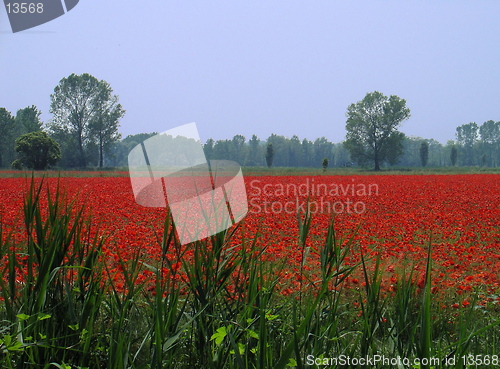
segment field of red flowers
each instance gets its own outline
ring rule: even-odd
[[[266,248],[266,259],[274,262],[287,261],[282,278],[290,282],[282,288],[287,293],[300,279],[299,272],[316,273],[319,265],[317,250],[325,236],[327,227],[333,218],[338,234],[344,237],[354,236],[356,247],[347,262],[354,264],[359,261],[361,253],[371,256],[380,255],[384,273],[384,285],[389,291],[405,263],[423,272],[428,247],[431,242],[434,291],[450,291],[455,294],[479,288],[485,296],[495,296],[500,287],[500,175],[388,175],[348,176],[245,176],[248,199],[248,213],[237,232],[234,242],[255,237],[259,233],[257,244]],[[92,216],[93,230],[109,237],[105,249],[105,256],[111,268],[119,268],[119,255],[125,259],[130,258],[139,250],[142,260],[159,260],[161,253],[158,240],[162,233],[166,210],[159,208],[145,208],[135,203],[128,177],[93,177],[81,178],[65,177],[45,179],[54,194],[58,183],[67,197],[84,207],[87,214]],[[13,238],[21,242],[25,236],[22,230],[22,204],[31,180],[24,178],[1,178],[0,183],[0,219],[4,226],[4,231],[13,231]],[[298,249],[298,214],[307,211],[312,214],[312,224],[306,250]],[[346,280],[346,287],[358,285],[360,278],[354,275]]]

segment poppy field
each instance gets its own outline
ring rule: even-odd
[[[342,353],[351,357],[384,354],[389,358],[420,358],[420,367],[446,367],[445,358],[456,357],[459,367],[469,367],[476,354],[493,361],[499,337],[500,282],[500,176],[493,174],[447,175],[245,176],[249,212],[243,221],[226,232],[181,247],[167,208],[145,208],[135,203],[128,176],[0,179],[1,265],[2,271],[0,353],[4,367],[23,368],[38,363],[39,367],[110,368],[148,367],[251,368],[322,367],[320,358]],[[332,367],[358,367],[352,363],[327,362]],[[426,365],[422,359],[440,356],[441,361]],[[398,367],[391,362],[381,362],[373,367]]]

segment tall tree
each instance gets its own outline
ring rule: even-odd
[[[18,134],[17,130],[17,126],[14,118],[11,113],[4,108],[0,108],[0,167],[10,165],[14,159],[15,155],[14,147],[15,143],[15,139]]]
[[[52,134],[60,140],[66,141],[61,143],[63,147],[68,148],[75,144],[76,148],[75,165],[85,167],[87,163],[86,149],[102,139],[103,150],[109,140],[113,141],[117,139],[116,131],[118,126],[118,119],[123,115],[124,111],[118,103],[118,97],[112,94],[111,86],[103,80],[99,81],[92,75],[86,73],[81,75],[71,74],[68,78],[63,78],[55,88],[51,98],[51,104],[50,111],[53,115],[50,127]]]
[[[451,148],[450,158],[451,162],[451,165],[454,166],[456,165],[458,153],[457,147],[454,144]]]
[[[322,161],[325,157],[332,161],[333,157],[333,147],[334,145],[323,136],[324,137],[318,138],[314,141],[314,166],[317,166],[317,163]]]
[[[42,123],[40,119],[41,111],[38,110],[36,106],[33,105],[28,107],[18,110],[16,114],[16,123],[22,127],[23,133],[27,133],[40,131],[42,127]]]
[[[288,139],[282,135],[278,135],[273,133],[269,136],[267,140],[267,144],[272,144],[273,152],[273,158],[272,162],[276,166],[289,166],[289,154],[287,148]],[[266,154],[267,156],[267,151]]]
[[[226,140],[228,139],[224,140],[217,140],[214,145],[213,156],[214,154],[214,159],[221,160],[227,160],[232,157],[232,140]]]
[[[305,167],[311,166],[313,159],[313,153],[314,149],[313,142],[310,141],[305,138],[302,140],[301,147],[301,156],[302,158],[300,166]]]
[[[261,161],[259,157],[260,149],[260,139],[254,134],[250,140],[248,141],[249,147],[248,155],[247,164],[251,166],[255,166],[260,165]]]
[[[475,165],[474,150],[474,146],[478,139],[478,125],[474,122],[462,125],[456,128],[456,135],[457,141],[463,150],[464,156],[463,164],[468,165]]]
[[[424,167],[427,165],[429,154],[429,144],[425,141],[421,143],[420,150],[420,158],[422,166]]]
[[[443,145],[438,141],[434,139],[427,139],[426,142],[428,143],[429,147],[429,156],[428,165],[439,166],[440,166],[444,165],[443,160],[442,153],[443,155]]]
[[[294,135],[290,140],[288,147],[289,164],[290,166],[294,166],[296,167],[300,166],[301,160],[302,151],[301,142],[298,136]]]
[[[272,142],[271,144],[270,142],[267,146],[265,157],[267,166],[268,166],[269,169],[272,166],[275,152],[274,151]]]
[[[101,85],[100,89],[101,93],[98,100],[99,105],[94,119],[89,122],[89,130],[91,138],[97,145],[99,153],[99,167],[103,167],[104,161],[104,153],[107,153],[113,144],[121,139],[121,135],[118,131],[119,124],[119,120],[124,116],[125,112],[122,107],[118,102],[118,98],[116,95],[112,95],[112,90],[108,83],[104,81],[100,81]]]
[[[209,138],[203,146],[204,153],[206,157],[208,160],[212,160],[213,158],[214,144],[214,140],[211,138]]]
[[[491,166],[498,166],[498,159],[500,158],[500,154],[499,150],[500,146],[500,121],[489,120],[489,121],[483,123],[479,128],[479,133],[483,144],[488,152],[490,159]]]
[[[246,139],[243,135],[235,135],[232,140],[233,148],[234,146],[235,156],[235,161],[239,163],[243,164],[244,154],[244,146]]]
[[[406,105],[406,101],[394,95],[388,97],[377,91],[366,94],[363,100],[349,106],[346,113],[347,119],[346,129],[347,131],[345,145],[354,160],[361,164],[365,164],[373,161],[375,170],[380,170],[380,165],[384,162],[395,163],[403,153],[402,144],[404,137],[397,129],[403,121],[407,120],[410,116],[410,111]]]

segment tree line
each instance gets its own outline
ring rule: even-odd
[[[360,164],[353,160],[349,151],[343,142],[334,143],[323,137],[314,140],[300,139],[297,135],[290,138],[280,135],[273,134],[266,139],[261,140],[255,133],[248,141],[244,135],[236,135],[231,139],[214,140],[210,137],[203,146],[207,159],[231,159],[244,166],[300,167],[321,168],[326,157],[329,167],[347,167]],[[403,135],[402,146],[402,154],[394,165],[406,167],[416,167],[477,166],[498,167],[500,163],[500,148],[498,135],[496,141],[488,139],[492,136],[478,134],[472,144],[472,149],[464,144],[464,140],[450,140],[444,145],[433,139],[428,139]],[[113,145],[106,160],[108,166],[122,167],[127,165],[127,156],[129,151],[138,144],[158,133],[154,132],[131,135]],[[500,122],[489,121],[478,127],[495,125],[493,131],[500,131]],[[391,165],[387,161],[382,166]],[[463,125],[456,130],[463,130]]]
[[[323,137],[314,140],[302,139],[295,135],[290,138],[275,133],[263,140],[255,134],[249,139],[242,135],[236,135],[231,139],[208,139],[203,145],[207,159],[232,159],[244,166],[305,167],[318,167],[372,166],[376,171],[382,167],[397,165],[406,167],[429,166],[479,166],[496,167],[500,165],[500,122],[491,120],[479,125],[473,122],[456,127],[456,139],[449,141],[444,145],[433,139],[407,136],[398,130],[402,123],[411,116],[405,100],[393,95],[388,97],[375,90],[347,108],[346,139],[339,143],[334,143]],[[51,96],[50,112],[53,118],[45,124],[40,119],[41,113],[35,105],[17,110],[15,116],[4,108],[0,108],[0,167],[45,169],[56,166],[63,168],[112,167],[127,167],[127,157],[131,149],[156,133],[142,133],[120,138],[119,123],[125,112],[109,84],[88,74],[77,75],[73,74],[59,82]]]
[[[110,85],[106,82],[85,73],[81,75],[72,74],[66,78],[61,79],[50,96],[51,100],[50,111],[52,118],[47,124],[43,124],[40,120],[41,113],[36,106],[32,106],[18,110],[15,116],[4,108],[0,108],[0,167],[11,166],[16,169],[28,168],[43,169],[56,165],[67,168],[85,168],[89,166],[96,166],[103,167],[106,155],[111,152],[113,145],[120,141],[122,135],[118,132],[119,122],[126,112],[118,102],[118,96],[114,95]]]

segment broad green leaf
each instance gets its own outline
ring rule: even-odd
[[[30,318],[30,316],[25,314],[17,314],[16,317],[21,321],[22,321],[26,320]]]
[[[289,358],[289,363],[286,365],[289,367],[296,367],[297,365],[297,363],[295,359],[293,358]]]
[[[247,331],[250,337],[257,339],[259,339],[259,335],[256,332],[249,329]]]
[[[227,331],[226,327],[221,327],[217,329],[216,333],[215,333],[211,336],[210,341],[215,340],[216,345],[220,345],[226,336],[227,335]]]

